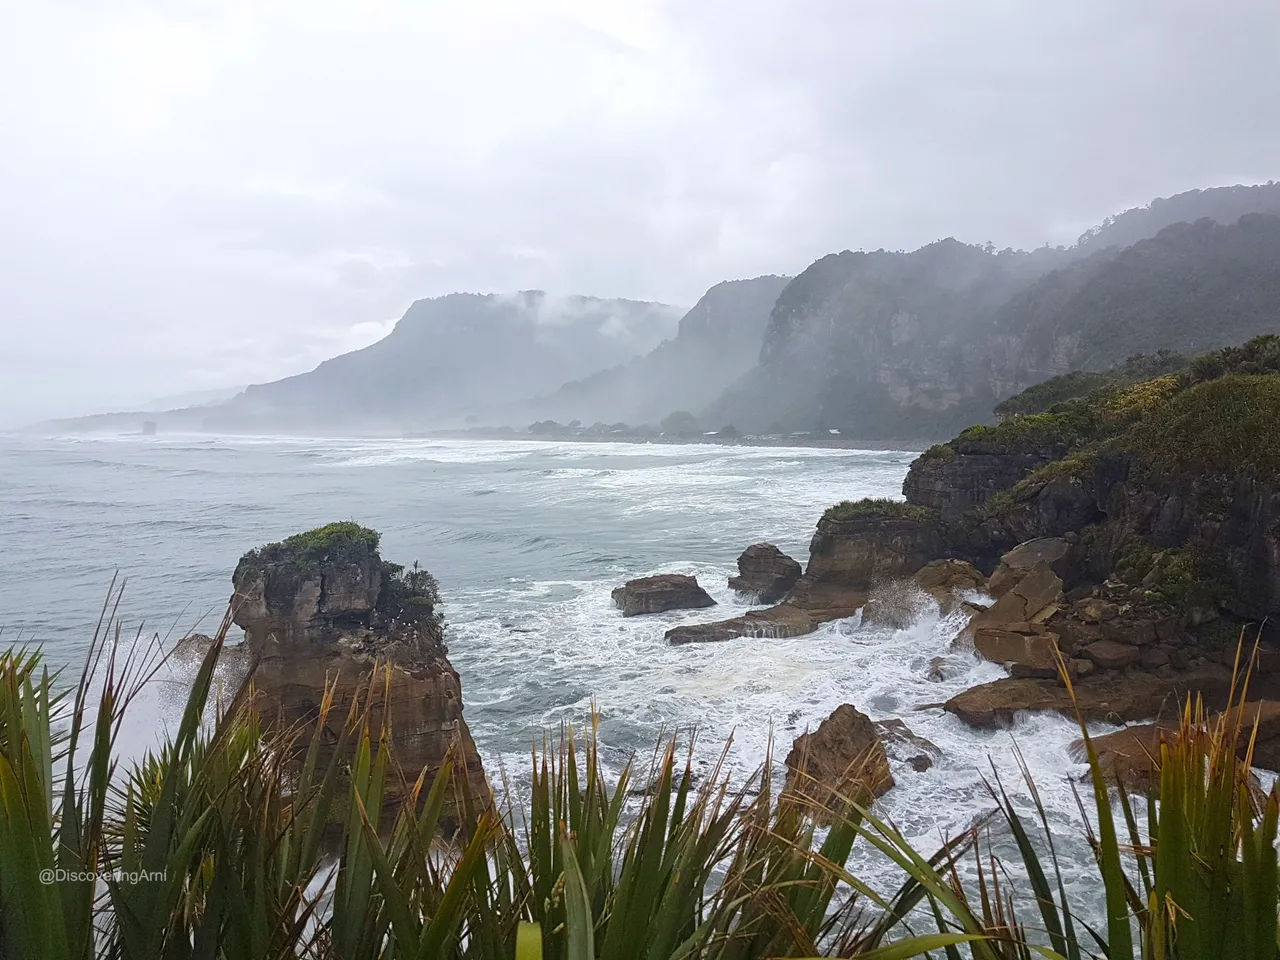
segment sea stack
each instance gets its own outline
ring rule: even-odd
[[[425,769],[428,785],[452,750],[456,788],[464,780],[478,806],[489,803],[489,789],[478,753],[464,719],[460,677],[449,661],[436,606],[439,601],[435,578],[415,565],[411,570],[380,558],[378,533],[353,522],[330,524],[251,551],[242,557],[234,573],[233,619],[245,632],[245,643],[259,662],[252,679],[264,719],[287,726],[314,724],[327,682],[337,684],[327,724],[336,736],[354,698],[368,696],[373,668],[390,671],[375,683],[370,717],[374,728],[384,720],[389,724],[393,757],[411,785]],[[389,803],[395,800],[398,777],[388,784]]]

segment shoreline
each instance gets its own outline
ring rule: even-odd
[[[597,444],[622,443],[635,445],[706,446],[793,449],[834,449],[897,452],[919,455],[932,442],[918,439],[859,439],[840,436],[824,437],[811,434],[787,435],[748,435],[731,438],[718,438],[714,436],[661,436],[535,435],[519,432],[454,430],[418,431],[395,433],[283,433],[194,430],[161,430],[156,432],[99,430],[63,431],[24,428],[0,432],[0,437],[58,439],[125,439],[136,438],[159,439],[182,437],[344,441],[349,440],[382,440],[386,441],[439,440],[502,441],[526,443],[572,443]]]

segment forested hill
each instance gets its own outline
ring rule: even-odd
[[[911,252],[846,252],[823,257],[797,276],[779,296],[763,338],[759,362],[702,411],[703,423],[730,423],[749,433],[839,429],[842,433],[870,440],[930,441],[948,436],[970,423],[991,420],[993,405],[1030,385],[1073,369],[1106,369],[1133,354],[1167,349],[1193,354],[1280,330],[1280,217],[1249,211],[1226,222],[1208,218],[1165,224],[1154,236],[1123,246],[1109,241],[1149,229],[1169,217],[1210,209],[1225,218],[1246,206],[1280,208],[1280,185],[1192,192],[1125,213],[1089,233],[1076,248],[1045,248],[1029,253],[967,245],[949,238]]]

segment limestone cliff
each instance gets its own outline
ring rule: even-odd
[[[1233,195],[1230,203],[1162,203],[1148,216],[1125,219],[1124,229],[1107,226],[1068,250],[999,251],[946,239],[911,252],[845,252],[824,257],[797,276],[779,295],[764,336],[758,364],[703,412],[705,423],[730,422],[750,432],[834,429],[864,439],[937,440],[990,417],[992,405],[1031,385],[1072,370],[1101,371],[1136,353],[1169,349],[1195,354],[1275,331],[1280,308],[1280,219],[1269,212],[1280,207],[1280,184]],[[1189,223],[1165,219],[1202,210],[1211,216]],[[1104,243],[1111,236],[1124,239],[1126,246]]]
[[[267,721],[289,726],[314,724],[327,683],[334,683],[334,703],[328,721],[333,741],[354,699],[369,703],[374,730],[385,720],[389,726],[393,756],[410,784],[425,770],[428,784],[452,751],[456,769],[479,804],[488,803],[488,788],[479,756],[464,719],[460,677],[448,660],[438,613],[436,583],[427,572],[387,562],[378,553],[378,533],[351,523],[334,523],[246,553],[234,573],[233,616],[258,664],[251,678]],[[391,783],[391,797],[398,795],[397,783]]]

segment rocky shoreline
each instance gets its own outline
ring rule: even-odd
[[[679,626],[666,632],[669,644],[791,637],[811,632],[825,622],[853,616],[900,627],[902,597],[925,592],[945,610],[962,603],[971,616],[952,647],[1007,667],[1010,676],[970,688],[941,704],[930,704],[977,728],[1005,727],[1020,713],[1046,711],[1116,724],[1174,721],[1189,697],[1213,711],[1229,705],[1237,672],[1250,670],[1249,706],[1270,717],[1280,696],[1280,639],[1273,625],[1280,610],[1280,337],[1271,336],[1201,357],[1183,374],[1105,388],[1007,419],[996,427],[974,427],[914,460],[903,485],[904,500],[837,504],[818,521],[803,574],[776,604],[729,619]],[[831,748],[850,768],[882,755],[856,737],[841,736]],[[1260,763],[1276,763],[1276,744],[1265,743],[1255,755]],[[878,759],[859,789],[879,790]],[[1280,735],[1280,723],[1258,723],[1260,737]],[[827,781],[835,776],[829,758],[817,763]]]
[[[836,504],[819,518],[804,566],[767,542],[747,546],[726,586],[767,605],[738,616],[676,626],[664,634],[667,643],[758,642],[807,634],[827,622],[848,618],[890,628],[908,627],[920,602],[934,603],[943,614],[964,610],[967,621],[951,643],[955,657],[976,657],[1004,666],[1009,675],[915,709],[943,710],[978,730],[1010,725],[1022,712],[1051,712],[1115,724],[1147,724],[1102,745],[1131,770],[1135,752],[1157,741],[1190,697],[1216,712],[1232,704],[1239,652],[1257,642],[1246,710],[1256,710],[1257,763],[1280,765],[1280,640],[1272,626],[1280,607],[1280,339],[1273,336],[1199,359],[1187,373],[1120,385],[1007,418],[997,427],[975,427],[919,456],[908,470],[901,501],[869,500]],[[376,533],[353,524],[332,524],[247,553],[235,570],[233,608],[257,667],[251,677],[267,713],[286,726],[314,724],[329,683],[336,718],[378,686],[383,692],[370,703],[377,719],[385,718],[407,784],[436,772],[452,756],[471,797],[491,796],[483,767],[462,715],[461,680],[447,658],[431,575],[382,560]],[[927,772],[937,751],[900,721],[876,722],[846,703],[815,729],[800,735],[787,759],[787,790],[819,809],[837,794],[871,799],[893,786],[889,759]],[[621,617],[716,605],[693,576],[660,574],[629,581],[612,592]],[[948,658],[934,658],[928,679],[943,676]],[[375,665],[389,672],[371,685]]]

